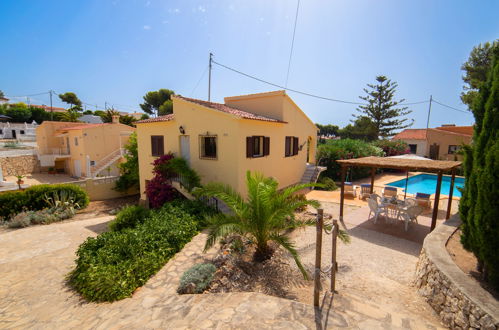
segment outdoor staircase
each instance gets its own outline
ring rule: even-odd
[[[97,161],[95,165],[91,167],[91,174],[92,178],[94,178],[104,170],[111,166],[113,164],[121,158],[122,158],[125,153],[124,149],[121,148],[114,151],[103,158],[101,160]]]
[[[307,163],[306,169],[302,177],[300,182],[301,184],[310,183],[316,183],[318,179],[321,172],[327,169],[325,168],[327,167],[318,166],[313,164],[309,164]]]

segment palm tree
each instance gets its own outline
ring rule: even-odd
[[[61,121],[70,122],[76,122],[80,121],[77,119],[82,115],[75,110],[69,109],[67,111],[60,114],[60,119]]]
[[[271,178],[266,178],[261,174],[248,171],[246,177],[248,196],[246,200],[230,186],[218,183],[210,183],[200,188],[196,188],[194,192],[197,196],[214,197],[222,201],[231,209],[233,214],[229,215],[221,213],[211,217],[208,236],[206,243],[205,250],[213,246],[217,240],[232,234],[239,234],[248,238],[257,246],[254,255],[254,260],[260,262],[270,258],[274,250],[269,246],[269,242],[273,242],[281,246],[291,254],[304,277],[308,280],[308,275],[300,261],[298,253],[288,235],[291,229],[307,225],[313,225],[316,221],[296,221],[294,215],[296,209],[310,205],[316,208],[321,207],[318,201],[299,198],[293,194],[302,189],[319,185],[317,184],[299,184],[278,191],[278,182]]]

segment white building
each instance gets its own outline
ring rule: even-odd
[[[14,139],[22,141],[36,141],[36,128],[38,125],[34,120],[31,124],[25,123],[10,123],[8,122],[4,123],[0,123],[0,139]]]

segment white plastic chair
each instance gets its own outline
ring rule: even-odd
[[[412,205],[414,206],[410,206],[405,210],[401,211],[401,214],[400,212],[402,218],[405,223],[405,231],[407,231],[409,222],[413,222],[418,223],[417,221],[417,217],[423,212],[423,208],[422,207],[417,205]]]
[[[379,215],[380,214],[383,212],[383,208],[380,208],[378,202],[375,200],[377,199],[369,198],[368,201],[368,205],[370,209],[369,216],[368,215],[369,220],[371,218],[371,214],[374,213],[374,223],[376,223]]]
[[[384,207],[382,212],[383,212],[388,222],[394,222],[399,219],[400,215],[400,213],[399,208],[395,205],[386,204]]]
[[[383,197],[388,198],[394,197],[397,198],[398,192],[396,187],[387,186],[383,188],[383,193],[382,191]]]

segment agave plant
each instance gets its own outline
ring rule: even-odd
[[[320,207],[320,202],[313,200],[307,200],[294,195],[297,191],[314,186],[320,186],[316,184],[300,184],[279,190],[277,181],[271,178],[266,178],[261,174],[248,171],[246,178],[248,192],[246,200],[230,186],[218,183],[210,183],[200,188],[196,188],[194,192],[197,196],[214,197],[222,201],[232,210],[232,214],[228,215],[220,213],[213,216],[209,219],[208,236],[205,246],[205,250],[211,247],[220,239],[233,234],[237,234],[247,237],[249,241],[256,245],[256,250],[254,256],[254,261],[264,261],[272,256],[273,251],[269,243],[273,242],[287,250],[291,254],[304,277],[308,280],[308,275],[303,267],[296,249],[289,237],[290,229],[308,225],[315,225],[314,221],[305,222],[296,220],[294,216],[295,210],[307,206]]]
[[[58,209],[70,212],[71,214],[75,214],[75,210],[80,208],[79,204],[75,202],[75,195],[65,190],[61,190],[59,191],[54,191],[52,196],[44,195],[44,199],[51,209]]]

